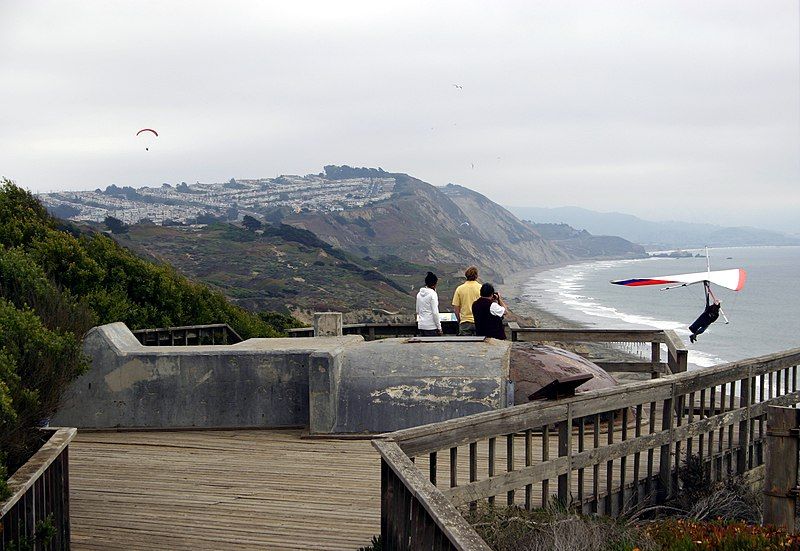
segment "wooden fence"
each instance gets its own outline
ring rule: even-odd
[[[209,324],[207,325],[199,325],[136,330],[132,332],[140,343],[146,346],[181,346],[204,345],[228,345],[237,343],[243,340],[228,324]]]
[[[52,431],[52,435],[36,453],[7,481],[12,494],[10,498],[0,503],[0,549],[68,550],[70,546],[68,446],[76,434],[76,428],[60,428]],[[47,542],[36,536],[37,531],[43,534],[45,527],[52,527],[52,535]]]
[[[507,323],[506,332],[512,341],[524,342],[588,343],[599,344],[641,343],[650,345],[649,361],[599,361],[593,358],[594,362],[609,372],[629,372],[650,373],[654,379],[663,374],[676,373],[686,371],[688,353],[681,340],[673,331],[651,330],[560,329],[544,329],[528,327],[521,327],[515,322]],[[360,323],[343,325],[343,335],[360,334],[368,341],[388,337],[414,337],[419,332],[415,323]],[[290,329],[286,332],[292,337],[312,337],[315,331],[312,327]],[[445,334],[455,334],[459,331],[457,322],[443,322],[443,330]],[[666,361],[662,361],[662,344],[666,347]]]
[[[346,324],[342,326],[344,335],[362,335],[366,341],[374,340],[379,338],[410,337],[417,336],[419,332],[416,323],[368,323]],[[287,332],[290,337],[314,337],[314,327],[304,327],[300,328],[288,329]],[[458,322],[442,322],[443,333],[446,335],[454,335],[458,333]]]
[[[482,504],[516,505],[527,508],[540,507],[555,499],[579,511],[616,515],[627,509],[664,501],[679,489],[678,470],[690,456],[698,458],[712,479],[763,472],[766,410],[769,405],[793,405],[800,402],[797,377],[800,348],[743,361],[587,393],[556,401],[533,403],[399,431],[373,443],[382,457],[382,534],[385,549],[440,549],[483,550],[488,549],[461,514]]]

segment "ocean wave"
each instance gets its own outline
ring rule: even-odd
[[[574,315],[565,317],[576,317],[575,312],[591,318],[603,319],[605,326],[623,325],[664,330],[673,330],[684,340],[688,340],[690,333],[686,323],[667,319],[660,319],[646,315],[630,313],[602,303],[594,298],[581,293],[584,288],[584,282],[598,272],[622,266],[626,264],[647,261],[647,259],[600,261],[589,264],[580,264],[542,272],[523,287],[523,298],[538,303],[547,310],[546,305],[559,304]],[[697,350],[690,350],[688,360],[690,364],[699,367],[709,367],[726,361],[715,355]],[[566,312],[553,312],[560,315]],[[575,321],[588,321],[580,318]]]

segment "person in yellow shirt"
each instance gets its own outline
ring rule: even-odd
[[[480,296],[481,284],[477,281],[478,277],[478,269],[474,266],[470,266],[465,272],[466,282],[457,287],[453,297],[452,304],[454,307],[454,311],[459,322],[459,336],[475,335],[475,323],[472,311],[472,305]]]

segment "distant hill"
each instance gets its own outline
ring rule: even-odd
[[[174,266],[182,272],[219,290],[239,305],[254,311],[270,310],[281,311],[289,310],[298,318],[310,321],[312,311],[338,310],[347,313],[350,322],[367,320],[373,317],[383,319],[384,315],[372,316],[377,309],[409,315],[414,309],[412,286],[429,267],[411,265],[399,259],[364,259],[335,248],[321,240],[309,231],[286,225],[267,226],[256,232],[226,223],[216,223],[207,226],[183,227],[165,227],[153,225],[133,225],[127,233],[114,236],[120,243],[140,253]],[[380,269],[396,272],[390,279]]]
[[[545,238],[573,256],[581,258],[614,257],[634,258],[647,256],[644,247],[617,236],[593,235],[585,230],[578,230],[566,224],[540,223],[531,223],[531,226]]]
[[[574,258],[617,257],[633,258],[645,255],[644,248],[619,237],[593,235],[584,230],[577,230],[567,225],[537,224],[523,223],[521,229],[518,219],[507,210],[477,192],[461,186],[451,184],[442,189],[469,217],[472,222],[480,227],[487,228],[490,238],[509,247],[516,245],[517,236],[525,231],[532,232],[549,245],[554,246],[570,257]]]
[[[49,210],[78,221],[100,224],[108,215],[126,224],[146,223],[173,227],[195,227],[222,222],[237,224],[254,218],[275,228],[284,225],[306,230],[334,248],[361,258],[379,259],[392,256],[414,265],[435,267],[440,275],[456,277],[467,266],[475,264],[486,278],[498,281],[516,271],[573,259],[612,255],[628,257],[643,254],[634,244],[577,233],[566,240],[553,241],[541,235],[535,225],[524,223],[507,210],[480,194],[458,185],[437,187],[408,175],[374,168],[327,165],[322,173],[303,176],[283,175],[275,178],[233,179],[223,183],[170,184],[136,189],[111,185],[104,190],[53,193],[40,197]]]
[[[569,255],[552,245],[506,210],[480,195],[480,206],[461,208],[467,199],[453,188],[438,188],[408,175],[395,173],[390,175],[396,181],[390,198],[339,212],[311,211],[292,212],[283,217],[283,222],[310,230],[329,243],[354,253],[376,257],[395,255],[411,262],[444,266],[457,272],[474,263],[488,276],[499,278],[522,269],[569,259]]]
[[[726,227],[710,224],[681,222],[677,221],[657,222],[644,220],[632,215],[613,212],[603,213],[577,207],[544,208],[540,207],[512,207],[508,208],[520,218],[537,223],[564,223],[579,229],[584,229],[593,234],[617,235],[651,249],[687,248],[768,245],[800,245],[800,239],[782,233],[750,227]]]

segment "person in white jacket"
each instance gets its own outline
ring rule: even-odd
[[[416,309],[418,324],[418,328],[421,336],[438,336],[442,335],[441,322],[439,316],[439,311],[438,296],[435,290],[438,280],[437,276],[431,272],[427,272],[425,280],[426,286],[421,288],[418,293],[416,299]]]

